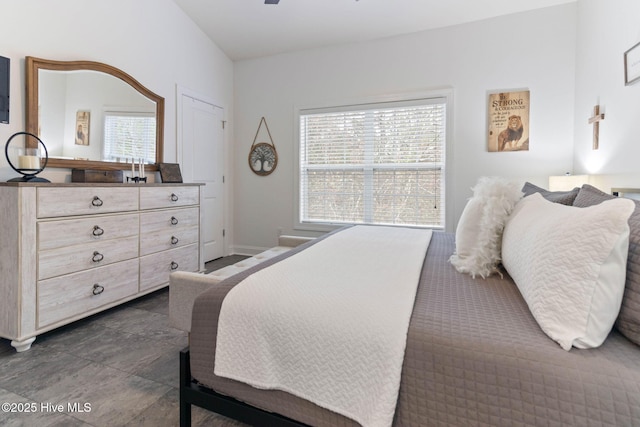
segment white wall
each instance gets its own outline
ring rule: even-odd
[[[24,56],[30,56],[59,60],[90,60],[110,64],[128,73],[149,89],[165,98],[164,159],[168,162],[176,161],[176,84],[181,85],[221,103],[227,109],[227,120],[232,122],[233,99],[233,64],[224,54],[182,11],[172,0],[120,0],[98,1],[72,0],[36,0],[22,1],[0,0],[3,19],[0,28],[0,55],[11,58],[11,74],[10,125],[0,124],[0,143],[4,144],[12,133],[24,130]],[[69,179],[69,170],[48,168],[41,175],[55,181],[60,182]],[[16,175],[3,156],[0,160],[0,180],[5,180]],[[232,132],[226,134],[228,145],[232,140]]]
[[[24,1],[0,0],[3,20],[0,26],[0,55],[11,58],[11,74],[10,125],[0,124],[0,143],[4,146],[6,140],[15,132],[24,131],[25,126],[24,77],[24,56],[31,56],[59,60],[90,60],[110,64],[129,74],[152,91],[165,98],[164,161],[176,162],[176,86],[179,85],[216,102],[225,108],[226,120],[233,124],[233,63],[172,0],[120,0],[98,1],[74,0],[32,0]],[[232,194],[233,180],[227,180],[227,243],[233,240]],[[54,182],[70,181],[70,170],[48,168],[40,175]],[[0,181],[4,181],[17,175],[2,156],[0,160]],[[225,135],[225,146],[230,147],[233,140],[232,126],[228,126]],[[226,149],[225,169],[231,167],[232,149]]]
[[[575,170],[580,173],[598,174],[591,181],[607,192],[611,186],[640,188],[640,82],[630,86],[624,86],[623,53],[640,41],[640,0],[579,0],[576,56],[575,133]],[[599,103],[606,117],[600,124],[600,148],[592,151],[592,125],[588,124],[588,118],[593,115],[593,107]]]
[[[279,227],[285,233],[306,234],[292,229],[294,222],[294,148],[298,138],[294,134],[294,107],[328,103],[393,94],[420,92],[435,88],[452,87],[454,92],[452,181],[448,183],[447,196],[451,198],[456,223],[478,177],[485,175],[500,175],[546,185],[548,176],[571,171],[573,160],[573,119],[575,63],[576,4],[559,6],[457,26],[371,42],[345,45],[243,61],[235,63],[235,205],[235,245],[238,252],[249,252],[274,245]],[[485,132],[487,128],[486,105],[488,91],[528,88],[531,92],[531,147],[529,152],[487,153]],[[251,173],[247,163],[248,153],[262,115],[266,118],[279,155],[278,169],[266,178]],[[450,231],[456,224],[447,224]]]

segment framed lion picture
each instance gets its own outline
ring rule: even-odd
[[[526,151],[529,150],[529,130],[530,94],[529,90],[521,90],[523,91],[490,93],[488,97],[488,152]]]

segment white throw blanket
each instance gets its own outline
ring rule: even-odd
[[[247,383],[257,388],[283,390],[355,420],[364,426],[388,426],[392,424],[398,394],[407,333],[422,265],[431,237],[432,231],[395,227],[357,226],[339,232],[284,260],[253,274],[232,289],[223,302],[219,319],[214,371],[216,375]]]

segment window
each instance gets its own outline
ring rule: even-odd
[[[104,117],[104,133],[103,160],[110,161],[126,161],[132,157],[137,160],[143,158],[145,163],[156,163],[156,124],[155,113],[131,112],[115,112],[107,111]]]
[[[438,228],[444,228],[444,195],[447,98],[434,98],[398,102],[370,104],[311,110],[300,110],[299,185],[299,221],[303,224],[340,224],[355,223],[415,226]]]

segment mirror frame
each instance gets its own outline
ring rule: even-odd
[[[103,63],[91,61],[65,61],[49,60],[28,56],[25,60],[26,76],[26,128],[28,132],[38,135],[39,124],[38,119],[39,70],[69,71],[88,70],[102,72],[120,79],[148,98],[156,103],[156,163],[144,165],[147,171],[157,171],[159,163],[163,162],[164,110],[164,98],[156,94],[148,89],[131,76],[118,68]],[[95,160],[81,160],[48,158],[47,167],[103,170],[128,170],[132,164]]]

